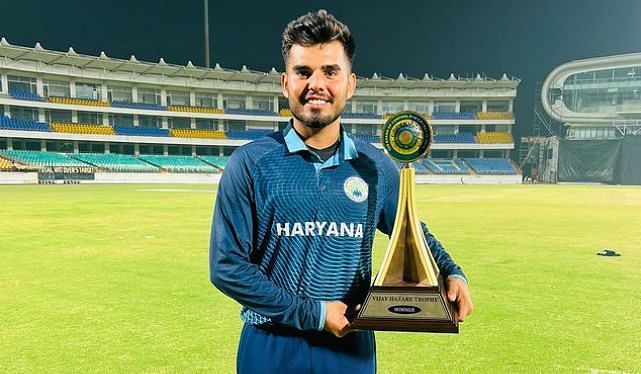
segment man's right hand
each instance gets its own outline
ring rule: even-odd
[[[345,315],[347,310],[347,306],[345,303],[338,301],[329,301],[325,303],[326,307],[325,323],[324,330],[329,332],[338,337],[342,337],[346,335],[349,331],[349,322]]]

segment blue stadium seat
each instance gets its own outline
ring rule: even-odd
[[[30,91],[24,90],[9,89],[9,95],[16,99],[22,100],[39,101],[45,101],[45,99],[37,94]]]
[[[478,174],[495,174],[510,175],[517,174],[510,160],[503,158],[489,158],[485,159],[477,158],[464,158],[465,162]]]
[[[167,107],[165,106],[158,105],[154,104],[142,103],[138,103],[123,101],[113,101],[111,104],[112,107],[128,108],[133,109],[157,110],[167,110]]]
[[[51,130],[49,124],[47,123],[40,122],[28,120],[12,119],[4,116],[0,116],[0,129],[12,130],[29,131],[35,131],[50,132]]]
[[[381,119],[382,117],[381,115],[373,113],[352,113],[346,112],[341,115],[341,118],[346,119]]]
[[[267,110],[251,109],[225,109],[225,114],[247,115],[271,116],[280,116],[279,113]]]
[[[472,120],[476,119],[476,114],[472,112],[433,112],[432,115],[432,119],[443,120]]]
[[[232,130],[226,132],[227,138],[230,139],[241,139],[252,140],[260,138],[269,134],[275,130],[267,129],[249,129],[244,131]]]
[[[350,136],[372,143],[380,143],[381,141],[380,136],[376,135],[355,134],[350,134]]]
[[[113,127],[115,131],[118,135],[135,136],[144,136],[165,137],[169,136],[169,129],[164,129],[151,127],[129,126],[117,125]]]
[[[432,140],[436,143],[476,143],[476,139],[473,133],[459,133],[458,134],[446,135],[435,135]]]

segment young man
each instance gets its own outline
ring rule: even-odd
[[[293,117],[287,128],[239,148],[232,155],[219,185],[211,235],[210,262],[211,281],[219,289],[242,305],[241,318],[245,322],[238,349],[237,366],[239,373],[285,373],[336,372],[371,373],[376,371],[374,334],[370,331],[350,331],[346,311],[362,302],[371,283],[371,250],[376,228],[389,235],[392,231],[397,205],[399,177],[394,164],[382,151],[363,141],[350,138],[339,123],[346,102],[354,93],[356,81],[352,68],[355,45],[348,28],[322,10],[307,14],[291,22],[283,32],[282,51],[287,71],[281,75],[282,93],[289,101]],[[472,305],[464,274],[424,225],[429,246],[442,273],[447,279],[448,297],[457,303],[461,322],[471,311]]]

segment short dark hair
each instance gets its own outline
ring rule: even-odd
[[[326,11],[322,9],[314,13],[312,12],[305,14],[290,22],[285,29],[282,36],[282,54],[286,65],[292,45],[297,44],[306,47],[327,43],[337,40],[343,45],[346,54],[351,68],[355,52],[355,42],[348,27]]]

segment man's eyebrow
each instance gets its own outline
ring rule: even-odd
[[[323,65],[322,69],[325,70],[341,70],[341,67],[337,64],[331,64],[329,65]]]
[[[306,65],[295,65],[291,68],[294,70],[306,70],[310,69],[310,67]]]
[[[340,65],[336,64],[331,64],[327,65],[323,65],[322,68],[324,70],[341,70],[341,69]],[[311,68],[309,66],[305,65],[295,65],[291,68],[294,70],[311,70]]]

